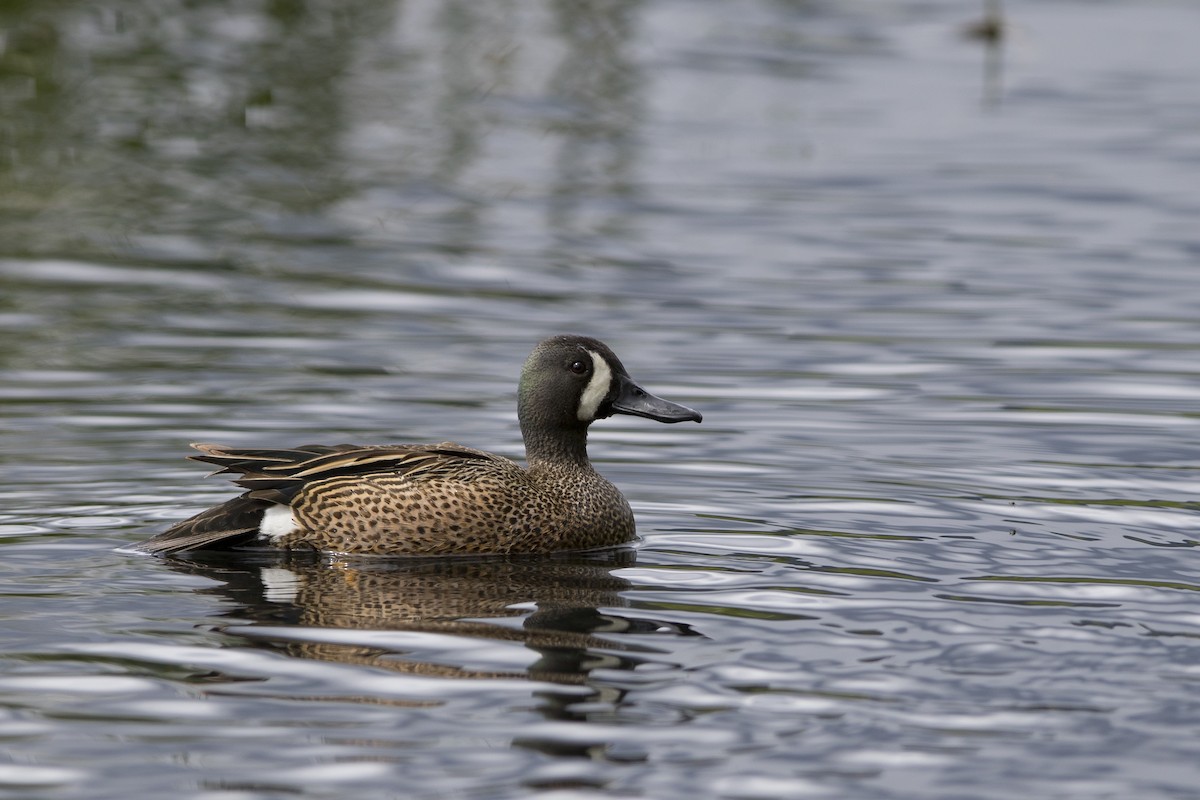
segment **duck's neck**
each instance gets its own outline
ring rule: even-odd
[[[521,426],[526,448],[526,457],[530,468],[553,466],[591,469],[587,451],[587,431],[586,427],[561,430],[549,433],[543,430],[533,430]]]

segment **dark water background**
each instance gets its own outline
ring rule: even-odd
[[[1200,797],[1200,311],[1200,4],[1009,0],[1009,36],[998,49],[963,35],[982,7],[948,0],[849,3],[795,0],[527,2],[16,0],[0,4],[0,790],[12,798],[1098,798]],[[648,389],[703,410],[703,426],[666,426],[624,417],[596,426],[592,457],[633,502],[643,540],[635,553],[522,561],[396,562],[246,558],[167,562],[114,551],[230,494],[184,458],[187,444],[455,440],[516,456],[515,375],[536,340],[563,330],[606,339]]]

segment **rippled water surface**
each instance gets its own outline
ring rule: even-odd
[[[0,23],[0,795],[24,798],[699,798],[1196,798],[1200,785],[1200,66],[1196,4],[1010,0],[999,45],[969,35],[983,7],[961,2],[261,2],[62,2],[5,3]],[[617,417],[593,429],[591,456],[635,506],[641,539],[635,551],[535,559],[381,560],[253,555],[162,560],[117,551],[232,493],[184,458],[189,441],[262,444],[455,440],[519,457],[514,381],[535,341],[563,330],[605,339],[648,389],[704,411],[700,427]]]

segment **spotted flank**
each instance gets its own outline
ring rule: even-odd
[[[586,454],[587,429],[593,421],[617,414],[640,416],[663,422],[701,421],[699,412],[649,394],[632,380],[615,354],[600,341],[583,336],[557,336],[539,343],[525,363],[518,388],[518,416],[526,448],[527,467],[501,456],[452,443],[383,445],[305,445],[289,448],[244,449],[197,443],[194,459],[218,466],[218,474],[229,474],[244,493],[173,526],[139,545],[138,550],[158,554],[249,546],[393,555],[536,553],[617,545],[630,541],[636,532],[633,513],[619,490],[595,471]]]

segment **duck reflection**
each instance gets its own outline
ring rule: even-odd
[[[240,621],[220,627],[225,633],[299,657],[382,668],[404,673],[464,678],[527,678],[564,684],[581,684],[597,668],[629,670],[663,652],[651,644],[629,644],[627,634],[664,635],[697,635],[685,625],[620,614],[627,603],[621,592],[631,586],[613,570],[634,565],[637,555],[628,549],[609,552],[514,558],[388,559],[375,557],[337,558],[306,553],[207,553],[169,560],[174,569],[219,581],[219,586],[203,591],[231,599],[236,606],[222,615]],[[519,644],[534,653],[523,669],[510,666],[513,656],[489,659],[487,645]],[[421,640],[379,634],[399,631],[454,637],[457,646],[465,639],[479,642],[481,648],[436,647],[437,637]],[[606,634],[621,634],[619,642]]]

